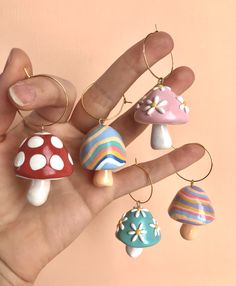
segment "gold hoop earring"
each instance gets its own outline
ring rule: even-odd
[[[145,38],[143,42],[143,46],[142,50],[143,56],[147,70],[157,79],[157,85],[153,88],[160,88],[160,89],[164,87],[164,78],[168,76],[173,72],[174,66],[174,61],[172,52],[170,52],[171,60],[171,69],[169,73],[164,77],[160,77],[155,73],[152,70],[149,64],[146,53],[146,44],[149,37],[155,33],[158,33],[157,27],[155,25],[156,29],[155,31],[148,34]]]
[[[201,145],[203,147],[210,159],[210,166],[209,170],[206,175],[201,178],[197,179],[188,179],[181,175],[177,171],[176,173],[180,178],[188,182],[190,182],[190,186],[186,186],[180,189],[173,200],[169,207],[168,212],[170,217],[175,220],[182,223],[182,225],[180,229],[180,233],[183,238],[187,240],[191,240],[195,238],[197,234],[197,226],[205,225],[212,222],[215,218],[215,213],[209,198],[204,191],[204,190],[194,184],[201,181],[205,179],[209,176],[212,171],[213,167],[213,160],[211,155],[209,151],[205,147]]]
[[[152,124],[151,143],[151,147],[154,149],[167,149],[171,148],[172,144],[172,139],[170,135],[168,130],[167,125],[173,125],[187,123],[189,119],[188,117],[189,109],[184,100],[182,96],[176,95],[171,89],[171,87],[165,85],[165,78],[157,76],[151,69],[147,59],[146,50],[147,40],[149,36],[155,33],[159,33],[157,30],[147,35],[143,42],[143,56],[147,69],[157,80],[157,84],[149,91],[143,96],[137,105],[134,115],[135,120],[140,123],[145,124]],[[172,53],[170,53],[171,57],[171,69],[167,77],[172,73],[174,64],[173,57]]]
[[[49,79],[56,83],[62,90],[65,98],[65,104],[63,113],[60,115],[58,119],[54,121],[49,123],[33,124],[27,121],[19,109],[17,111],[20,116],[24,122],[24,124],[30,128],[33,127],[41,127],[42,132],[46,126],[47,127],[48,127],[56,124],[60,122],[67,112],[69,104],[69,99],[66,88],[63,85],[60,81],[52,76],[46,74],[30,75],[26,68],[24,68],[24,70],[28,79],[33,78],[40,77],[44,77]]]
[[[43,130],[45,127],[54,125],[60,121],[66,113],[68,106],[68,96],[65,88],[58,80],[51,76],[42,74],[30,76],[25,68],[26,74],[28,78],[37,77],[45,77],[49,78],[58,84],[62,89],[65,95],[65,108],[63,114],[54,122],[43,124],[30,124],[23,116],[18,109],[18,112],[27,126],[41,127],[41,132],[37,132],[23,141],[18,150],[14,163],[16,176],[31,180],[31,185],[27,194],[27,198],[30,203],[35,206],[40,206],[46,202],[50,191],[51,180],[57,180],[71,175],[73,171],[73,161],[69,153],[63,143],[61,139],[54,135]]]
[[[108,125],[105,125],[105,122],[113,119],[117,117],[122,111],[125,104],[130,103],[123,94],[123,99],[121,107],[116,115],[108,118],[99,118],[90,113],[85,106],[84,101],[84,93],[93,85],[92,83],[81,96],[81,104],[85,112],[94,119],[98,121],[98,125],[89,131],[84,138],[81,145],[80,150],[80,162],[82,166],[86,169],[95,171],[93,179],[93,184],[98,187],[109,187],[113,185],[113,178],[112,171],[125,165],[127,156],[125,147],[121,136],[115,129]]]
[[[133,195],[129,194],[132,199],[136,202],[136,206],[127,212],[123,214],[117,225],[116,233],[116,237],[122,242],[126,245],[126,251],[129,256],[135,258],[139,256],[142,252],[143,248],[152,246],[160,242],[161,237],[160,228],[158,223],[153,217],[151,213],[148,209],[142,207],[141,205],[148,202],[151,198],[153,193],[153,184],[149,174],[145,169],[145,168],[138,164],[136,159],[134,164],[145,173],[147,177],[151,188],[149,198],[143,201],[135,199]]]

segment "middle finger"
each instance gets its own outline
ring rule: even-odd
[[[116,60],[112,65],[94,84],[84,95],[84,102],[86,109],[92,115],[98,118],[106,118],[107,116],[123,95],[128,89],[147,69],[142,52],[143,44],[143,40],[141,40],[124,53],[121,57]],[[152,65],[159,60],[170,53],[173,47],[173,41],[169,34],[162,32],[151,34],[148,39],[147,44],[148,48],[146,53],[148,58],[149,64]],[[83,108],[80,100],[75,109],[71,118],[71,123],[82,132],[87,133],[90,129],[98,124],[98,121],[89,116]]]

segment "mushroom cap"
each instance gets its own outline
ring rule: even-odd
[[[20,146],[14,162],[15,170],[17,176],[23,177],[27,179],[57,179],[72,175],[73,170],[73,162],[71,157],[67,150],[60,139],[54,135],[46,132],[39,132],[24,140]]]
[[[157,222],[153,217],[149,210],[142,208],[138,208],[134,207],[134,208],[125,213],[122,217],[118,223],[116,233],[116,237],[125,244],[131,247],[138,248],[142,248],[151,246],[159,242],[161,238],[160,230],[159,226]],[[135,234],[135,230],[139,229],[141,232],[139,236]]]
[[[172,91],[170,87],[165,86],[161,87],[155,87],[148,92],[140,101],[135,112],[134,117],[136,121],[141,123],[148,124],[182,124],[188,122],[189,118],[188,113],[189,109],[185,106],[184,101],[182,96],[178,96]],[[150,109],[155,101],[157,103],[157,107],[152,109],[153,112],[150,115]]]
[[[177,194],[173,200],[169,208],[168,212],[171,218],[185,224],[199,225],[203,225],[212,222],[215,218],[214,210],[208,197],[204,191],[200,188],[194,185],[192,186],[187,186],[181,189]]]
[[[116,169],[122,166],[126,163],[126,150],[122,139],[119,133],[112,127],[103,125],[99,125],[94,128],[84,137],[80,150],[80,161],[82,166],[87,169],[92,170],[111,170]]]

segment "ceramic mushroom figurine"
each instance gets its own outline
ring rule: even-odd
[[[23,141],[19,149],[14,162],[15,170],[17,176],[27,179],[32,180],[31,186],[28,191],[27,198],[30,203],[35,206],[39,206],[46,202],[50,188],[51,180],[57,180],[72,174],[73,170],[73,163],[72,158],[59,138],[47,132],[39,132]]]
[[[95,174],[93,180],[94,185],[100,187],[107,187],[113,185],[113,180],[112,171],[123,166],[126,162],[126,150],[124,144],[120,135],[116,130],[109,126],[103,125],[99,125],[91,130],[85,137],[82,143],[80,150],[80,159],[81,165],[85,168],[89,170],[95,170]]]
[[[122,217],[119,221],[117,226],[116,235],[117,238],[126,245],[126,251],[129,256],[135,258],[139,256],[142,252],[144,247],[149,247],[159,242],[161,238],[160,228],[157,222],[153,217],[149,210],[140,206],[139,207],[135,207],[126,213],[124,213]]]
[[[167,125],[182,124],[188,122],[188,117],[189,109],[186,105],[182,96],[178,96],[167,86],[157,85],[144,96],[138,104],[137,109],[134,115],[135,121],[145,124],[152,124],[151,145],[152,149],[169,149],[172,145],[172,140],[170,135],[168,131]]]
[[[169,208],[168,212],[171,218],[178,221],[182,223],[180,231],[181,236],[186,240],[190,240],[194,239],[197,233],[197,227],[206,224],[211,223],[215,218],[214,210],[208,197],[202,189],[194,185],[192,186],[187,186],[181,189],[177,194],[173,200]]]

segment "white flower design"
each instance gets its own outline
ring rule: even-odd
[[[128,233],[129,235],[133,235],[133,237],[131,239],[132,242],[136,241],[139,238],[143,243],[144,241],[143,234],[146,234],[147,232],[147,231],[143,229],[143,225],[141,222],[137,228],[134,223],[131,223],[131,225],[132,231],[129,231]]]
[[[136,207],[138,208],[133,208],[131,211],[132,213],[135,212],[135,217],[138,218],[140,214],[144,217],[146,217],[146,216],[145,212],[149,212],[149,210],[145,208],[143,208],[140,206]]]
[[[139,109],[144,102],[145,98],[146,100],[147,95],[144,95],[138,102],[137,106],[136,104],[136,109]]]
[[[159,85],[156,86],[152,89],[155,90],[159,90],[163,91],[167,90],[171,91],[171,88],[167,86]]]
[[[159,96],[155,95],[157,96],[154,96],[153,100],[147,99],[146,102],[147,104],[145,108],[144,107],[144,111],[147,111],[147,115],[149,115],[150,116],[155,110],[162,114],[166,113],[165,112],[165,110],[166,109],[162,108],[168,104],[168,101],[166,100],[160,100]]]
[[[189,108],[186,104],[186,102],[185,102],[183,97],[181,96],[177,96],[177,100],[181,103],[179,107],[181,110],[188,114],[189,112]]]
[[[126,213],[124,213],[118,223],[117,226],[116,232],[118,232],[120,230],[124,230],[125,227],[124,227],[123,223],[129,219],[126,217]]]
[[[154,229],[154,232],[155,238],[158,234],[160,237],[160,228],[157,221],[153,218],[153,223],[148,225],[150,226],[150,227]]]

